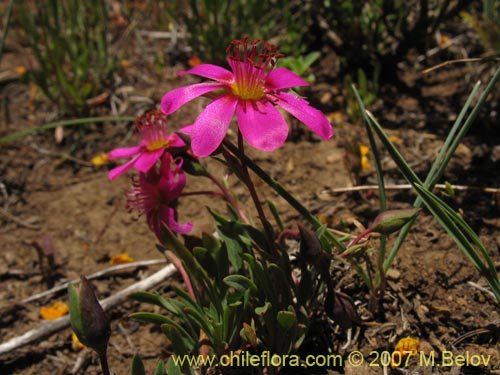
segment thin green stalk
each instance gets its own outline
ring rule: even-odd
[[[364,104],[354,84],[352,88],[361,111],[371,148],[374,156],[377,178],[377,183],[379,187],[379,204],[381,213],[387,209],[387,203],[385,186],[381,162],[377,144],[369,124],[369,120],[367,117]],[[383,268],[383,262],[385,258],[387,242],[386,239],[386,235],[382,235],[380,239],[379,246],[377,265],[382,284],[385,277],[385,272]]]
[[[38,127],[25,130],[8,135],[4,137],[0,138],[0,144],[12,141],[19,138],[52,129],[61,126],[74,126],[94,123],[115,122],[133,122],[135,119],[135,117],[126,116],[120,117],[114,117],[110,116],[108,117],[91,117],[79,119],[68,120],[64,120],[56,122],[50,123],[45,124]]]
[[[323,225],[315,216],[310,213],[308,209],[303,206],[296,198],[285,189],[275,180],[271,177],[250,159],[245,156],[240,155],[238,148],[228,141],[224,139],[224,146],[228,148],[233,154],[238,155],[254,173],[258,175],[261,179],[284,199],[299,213],[317,229]],[[342,251],[346,249],[345,245],[332,233],[325,230],[324,234],[327,239],[334,243],[334,245]]]

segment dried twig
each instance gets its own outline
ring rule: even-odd
[[[19,225],[26,228],[36,230],[40,230],[41,228],[40,226],[34,225],[20,219],[10,213],[4,209],[0,207],[0,214],[9,220],[14,222]]]
[[[471,281],[466,282],[471,286],[475,288],[488,295],[495,300],[495,295],[492,291],[485,287],[481,286],[478,284]]]
[[[95,279],[113,272],[135,267],[147,266],[151,265],[167,263],[165,259],[154,259],[152,260],[147,260],[115,265],[87,276],[86,276],[88,280]],[[79,280],[73,280],[57,286],[45,291],[29,297],[21,301],[21,303],[27,303],[44,297],[58,292],[67,288],[70,283],[75,283],[79,281]]]
[[[448,65],[457,63],[476,62],[483,62],[500,61],[500,58],[490,57],[487,57],[483,58],[469,58],[450,60],[441,63],[429,68],[422,71],[422,74],[426,74],[433,71]]]
[[[70,317],[67,315],[56,320],[46,321],[36,328],[31,330],[4,343],[0,344],[0,355],[8,353],[23,346],[30,344],[38,340],[51,335],[70,326]],[[144,290],[153,289],[162,283],[176,272],[175,268],[172,264],[168,264],[163,268],[147,278],[136,283],[101,301],[100,302],[104,310],[109,310],[114,307],[125,301],[130,293]]]

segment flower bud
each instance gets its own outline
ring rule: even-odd
[[[110,322],[109,318],[98,301],[95,294],[91,283],[83,276],[81,276],[81,283],[78,292],[71,283],[68,288],[69,293],[70,315],[71,325],[80,342],[96,351],[100,355],[106,352],[107,347],[110,335]]]
[[[298,225],[300,236],[300,254],[304,261],[310,264],[313,264],[319,260],[323,254],[323,250],[320,242],[315,232],[311,229],[299,223]]]
[[[343,329],[347,329],[351,328],[355,324],[361,324],[361,319],[358,314],[352,298],[346,294],[341,292],[333,292],[331,296],[334,298],[328,298],[325,303],[325,308],[329,316]]]
[[[395,232],[402,228],[406,224],[411,220],[415,218],[420,212],[420,208],[410,208],[412,209],[391,210],[385,211],[379,214],[375,219],[372,224],[370,228],[370,232],[375,232],[387,235]]]

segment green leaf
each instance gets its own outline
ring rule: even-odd
[[[135,354],[133,357],[132,362],[131,375],[145,375],[145,369],[142,361],[139,355]]]
[[[209,337],[213,335],[213,328],[210,321],[210,317],[206,315],[206,313],[198,303],[192,300],[191,296],[184,290],[176,287],[176,293],[179,297],[184,305],[183,311],[186,317],[190,319],[193,323],[197,324]]]
[[[259,316],[263,316],[264,315],[272,308],[272,304],[270,302],[266,302],[263,306],[255,308],[255,314]]]
[[[190,345],[193,341],[186,341],[186,337],[180,333],[174,325],[166,324],[162,324],[161,328],[164,333],[168,338],[172,344],[173,350],[179,356],[191,354],[196,348]]]
[[[171,319],[165,316],[158,314],[146,312],[137,312],[129,315],[130,318],[160,325],[163,324],[175,324],[175,322]]]
[[[73,284],[69,284],[68,287],[69,299],[70,319],[72,328],[75,333],[79,338],[84,336],[84,331],[82,318],[81,314],[79,298],[78,294],[75,289]]]
[[[297,322],[297,318],[295,312],[291,311],[279,311],[277,315],[277,320],[281,328],[288,330],[295,326]]]
[[[167,374],[170,375],[189,375],[193,374],[193,373],[192,369],[188,368],[187,371],[189,372],[183,372],[181,369],[175,362],[171,356],[167,362]]]
[[[247,290],[251,290],[254,294],[257,290],[257,287],[254,282],[244,276],[240,275],[229,275],[223,279],[224,283],[230,287],[235,289],[238,292],[243,293]]]
[[[163,361],[159,360],[156,367],[154,375],[168,375],[166,370],[165,365]],[[169,374],[172,375],[174,374]]]
[[[178,323],[171,319],[167,317],[157,314],[145,312],[137,312],[129,315],[130,318],[150,323],[157,324],[161,326],[167,324],[176,328],[178,332],[181,332],[187,346],[195,346],[197,342],[197,337],[192,337],[197,335],[198,331],[194,332],[190,334],[182,327]]]
[[[268,203],[268,206],[276,222],[280,231],[282,231],[284,230],[284,226],[278,211],[276,206],[273,202],[269,200],[267,203]]]
[[[254,325],[250,325],[244,322],[243,327],[240,331],[240,335],[242,339],[246,341],[255,348],[258,344],[258,340]]]
[[[152,304],[158,306],[165,308],[166,308],[166,300],[156,292],[152,292],[138,291],[140,292],[135,292],[128,295],[128,298],[144,303]]]

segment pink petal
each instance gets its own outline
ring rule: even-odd
[[[280,93],[276,95],[279,100],[278,105],[280,106],[307,126],[315,133],[325,140],[330,139],[333,135],[333,128],[325,115],[320,111],[310,106],[308,102],[291,94],[285,93]]]
[[[191,124],[192,125],[187,125],[183,127],[180,130],[179,128],[179,132],[184,133],[190,135],[192,133],[193,125]]]
[[[191,222],[184,224],[179,224],[175,218],[175,211],[174,209],[169,207],[167,212],[168,218],[165,222],[170,229],[174,232],[180,234],[186,234],[192,230],[193,225]],[[164,217],[163,217],[165,213],[162,214],[162,219],[164,219]]]
[[[124,164],[110,170],[108,174],[108,178],[112,181],[126,172],[133,167],[137,157],[135,157]]]
[[[285,68],[274,68],[269,74],[266,80],[266,87],[273,90],[278,90],[282,89],[295,87],[300,86],[307,86],[310,84],[302,78],[296,74]]]
[[[184,173],[183,172],[178,174],[177,173],[176,180],[172,181],[169,187],[169,201],[172,201],[178,198],[181,194],[186,184],[186,177]]]
[[[132,147],[122,148],[118,148],[111,151],[108,156],[110,160],[116,159],[119,158],[125,158],[133,156],[139,153],[142,147],[143,146],[134,146]]]
[[[185,146],[185,144],[183,140],[176,134],[171,134],[168,139],[169,143],[169,147],[181,147]]]
[[[245,140],[253,147],[263,151],[272,151],[283,145],[286,140],[288,133],[288,126],[279,112],[270,102],[240,101],[236,109],[236,113],[238,121],[239,128]]]
[[[178,72],[178,76],[183,76],[187,74],[192,74],[211,79],[218,81],[227,82],[233,80],[233,73],[226,69],[215,65],[209,64],[201,64],[189,70],[185,71]]]
[[[237,103],[237,99],[229,94],[218,98],[208,105],[202,113],[198,117],[193,125],[191,136],[191,145],[193,153],[199,157],[206,157],[216,150],[224,138],[229,127]]]
[[[144,173],[148,172],[161,157],[165,149],[159,149],[152,151],[146,151],[142,153],[138,156],[134,165],[135,169],[139,171]]]
[[[227,85],[219,83],[199,83],[178,88],[171,91],[164,95],[161,102],[161,109],[164,113],[168,115],[174,112],[181,107],[181,106],[194,99],[209,92],[222,88],[226,87]]]

